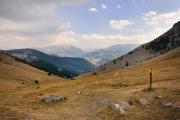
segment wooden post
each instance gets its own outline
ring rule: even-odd
[[[152,69],[151,67],[150,76],[150,90],[152,90]]]

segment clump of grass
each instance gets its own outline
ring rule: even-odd
[[[94,76],[98,74],[95,72],[91,74],[93,75],[91,76]]]
[[[142,92],[154,92],[158,89],[154,88],[147,88],[142,90],[144,91]]]
[[[119,88],[124,87],[128,87],[128,84],[120,82],[119,83],[113,84],[112,85],[113,88]]]

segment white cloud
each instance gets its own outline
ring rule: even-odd
[[[147,40],[150,40],[145,38],[150,37],[143,34],[131,35],[127,35],[129,36],[119,34],[117,35],[107,35],[91,34],[85,34],[83,35],[78,35],[78,39],[79,39],[78,43],[75,45],[79,46],[84,49],[91,49],[104,48],[112,45],[119,44],[139,44],[149,41]],[[147,41],[144,41],[145,40]]]
[[[0,30],[0,49],[14,48],[31,47],[39,46],[43,46],[60,43],[73,43],[72,35],[70,23],[66,22],[62,20],[61,16],[57,15],[55,9],[60,5],[65,5],[78,4],[82,2],[85,2],[87,0],[75,0],[77,1],[71,0],[12,0],[0,0],[0,21],[1,25]]]
[[[113,28],[120,30],[119,34],[113,35],[106,35],[94,34],[90,34],[78,35],[79,42],[78,40],[77,45],[80,46],[85,49],[85,48],[90,49],[100,48],[107,47],[111,45],[120,44],[130,44],[128,43],[135,44],[142,44],[150,41],[156,38],[160,35],[161,35],[172,27],[174,23],[180,21],[180,9],[172,12],[167,12],[161,13],[154,11],[149,11],[141,17],[143,18],[138,20],[140,21],[136,21],[130,22],[132,21],[123,20],[123,23],[120,19],[121,22],[118,21],[120,20],[111,21],[110,24]],[[131,25],[133,24],[130,29],[125,29],[130,25]],[[127,34],[124,35],[120,33],[124,32],[125,30]],[[123,31],[122,30],[122,28],[124,28]]]
[[[71,30],[71,24],[62,20],[62,18],[56,14],[55,9],[60,3],[59,1],[64,2],[61,4],[72,4],[72,0],[66,1],[68,0],[52,0],[51,4],[48,4],[47,0],[30,0],[32,1],[26,0],[22,0],[25,2],[19,3],[20,0],[0,0],[0,24],[1,22],[0,31],[0,49],[9,48],[35,47],[40,47],[59,44],[73,44],[82,48],[87,49],[93,49],[107,47],[111,45],[117,44],[121,44],[136,43],[141,44],[152,40],[162,34],[167,30],[171,28],[174,23],[180,20],[180,9],[172,12],[168,12],[160,13],[156,11],[149,11],[138,19],[138,21],[134,20],[135,21],[123,20],[109,20],[109,26],[114,29],[119,30],[117,34],[105,34],[107,35],[99,34],[78,34]],[[99,11],[95,8],[88,9],[93,12]],[[125,32],[127,34],[122,34]]]
[[[56,15],[54,11],[55,7],[66,4],[67,5],[74,4],[78,4],[87,1],[87,0],[51,0],[0,0],[0,17],[6,18],[7,19],[11,19],[17,21],[29,21],[43,19],[52,18],[52,19],[57,16]]]
[[[131,24],[135,24],[133,22],[126,20],[110,20],[109,23],[110,27],[114,29],[121,30],[127,27],[128,26],[133,25]]]
[[[115,6],[118,8],[122,8],[122,6],[120,5]]]
[[[167,12],[159,13],[155,11],[148,11],[142,18],[147,26],[155,36],[161,35],[162,34],[172,27],[172,25],[178,21],[180,21],[180,9],[177,10],[172,12]]]
[[[103,4],[101,4],[101,6],[103,9],[107,9],[107,5]]]
[[[99,11],[95,8],[89,8],[88,11],[93,12],[97,12]]]

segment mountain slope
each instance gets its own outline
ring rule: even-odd
[[[129,53],[122,56],[102,66],[101,66],[94,71],[96,72],[107,72],[112,70],[121,69],[122,69],[129,66],[135,65],[144,61],[160,55],[161,54],[166,53],[166,52],[175,48],[180,47],[180,22],[179,22],[175,24],[174,24],[173,28],[172,28],[165,33],[154,40],[148,43],[142,45],[138,47],[132,51],[129,52]]]
[[[97,66],[103,65],[103,64],[108,62],[116,58],[118,57],[116,56],[120,56],[128,52],[138,46],[139,45],[133,44],[126,44],[122,45],[116,45],[103,49],[97,50],[86,54],[82,57],[86,59]]]
[[[83,74],[78,77],[80,79],[84,79],[88,80],[88,79],[96,81],[101,80],[99,81],[100,83],[103,81],[109,83],[116,80],[121,79],[128,84],[137,83],[141,82],[139,83],[149,82],[149,74],[151,67],[152,69],[154,77],[155,75],[156,80],[167,80],[169,75],[169,78],[176,79],[176,78],[180,79],[180,75],[173,71],[180,71],[180,47],[179,47],[165,53],[151,59],[147,60],[135,65],[130,67],[126,67],[123,69],[112,69],[108,71],[102,72],[98,71],[96,75],[88,73],[87,74]]]
[[[94,65],[93,65],[86,60],[81,58],[76,58],[60,57],[49,55],[36,50],[30,49],[17,49],[15,50],[11,50],[5,51],[12,56],[29,63],[31,63],[32,66],[45,70],[50,73],[66,77],[68,78],[79,75],[79,74],[87,72],[93,69],[94,67]],[[50,69],[51,68],[53,69]]]
[[[63,80],[59,77],[49,76],[45,73],[25,64],[14,61],[13,58],[0,55],[0,77],[1,84],[0,91],[0,120],[21,119],[50,120],[100,120],[118,120],[119,118],[125,120],[134,120],[135,117],[138,120],[173,120],[180,119],[179,111],[174,109],[174,107],[163,107],[156,96],[162,96],[162,101],[167,100],[171,102],[175,105],[179,105],[180,103],[179,93],[180,89],[180,74],[178,74],[180,71],[180,48],[177,48],[164,54],[131,67],[119,70],[115,70],[110,72],[94,75],[79,76],[76,80],[70,81]],[[123,114],[110,106],[115,103],[128,103],[130,101],[136,101],[141,98],[148,99],[148,104],[144,106],[136,103],[128,107],[128,110]],[[55,95],[67,97],[67,100],[59,103],[46,103],[42,102],[42,98],[47,95],[51,95]],[[144,92],[143,90],[149,87],[149,71],[151,67],[153,71],[153,87],[157,90],[153,92]],[[40,82],[37,86],[33,81],[38,79]]]
[[[79,48],[76,47],[71,45],[55,45],[57,46],[52,46],[41,48],[37,48],[37,50],[41,51],[48,54],[57,56],[62,57],[80,57],[84,55],[85,53],[84,51]]]
[[[5,83],[12,82],[11,84],[17,83],[21,84],[21,82],[33,84],[35,80],[37,80],[41,83],[42,82],[51,82],[51,80],[53,80],[57,79],[57,77],[49,76],[47,72],[42,71],[31,66],[18,61],[14,58],[8,55],[7,53],[0,51],[0,76],[1,84]],[[63,78],[59,77],[58,76],[58,80],[64,80]],[[4,85],[0,86],[3,87],[3,86]]]

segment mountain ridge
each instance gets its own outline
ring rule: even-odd
[[[153,40],[149,42],[139,46],[133,50],[128,52],[128,53],[111,61],[110,62],[103,65],[99,67],[93,71],[91,72],[97,73],[106,72],[117,69],[123,69],[127,67],[135,65],[149,59],[151,59],[160,55],[161,54],[165,53],[175,48],[180,47],[180,21],[176,23],[175,23],[172,28],[160,36]]]
[[[120,56],[128,52],[138,46],[137,44],[118,44],[120,45],[115,45],[105,48],[93,51],[88,53],[83,56],[83,58],[87,59],[89,61],[97,66],[103,65],[104,64],[116,58],[118,57],[116,56]]]
[[[52,45],[54,46],[49,46],[41,48],[36,48],[34,49],[38,50],[47,54],[54,55],[60,57],[80,57],[84,55],[85,53],[83,50],[75,46],[71,45]]]
[[[53,74],[55,74],[65,77],[70,78],[78,75],[89,71],[94,68],[94,65],[93,65],[86,60],[81,58],[60,57],[49,55],[45,53],[32,49],[27,48],[25,49],[16,49],[4,51],[8,54],[12,56],[21,61],[26,62],[33,66],[44,70]],[[51,68],[53,69],[50,69]]]

